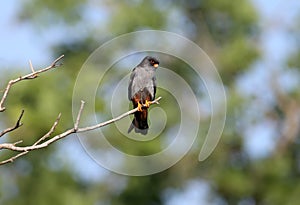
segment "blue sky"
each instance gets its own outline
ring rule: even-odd
[[[16,15],[19,9],[19,5],[18,0],[2,1],[2,10],[0,14],[1,40],[0,38],[0,57],[1,61],[0,64],[1,68],[9,67],[12,65],[19,67],[27,67],[29,58],[36,64],[41,64],[49,61],[49,47],[55,40],[55,38],[60,38],[59,36],[53,35],[54,31],[49,34],[45,33],[41,33],[32,28],[29,24],[19,24],[17,21]],[[286,55],[295,49],[295,44],[291,39],[289,41],[288,30],[293,24],[300,7],[300,2],[296,0],[283,1],[279,0],[269,1],[271,0],[251,0],[259,11],[261,18],[260,24],[264,32],[262,35],[261,43],[263,43],[264,58],[268,61],[272,61],[276,63],[281,62]],[[90,20],[91,24],[96,25],[101,17],[101,15],[93,14],[96,12],[90,12],[85,16]]]
[[[250,112],[256,113],[254,117],[257,124],[249,126],[245,131],[244,135],[246,140],[245,145],[246,151],[254,158],[264,157],[273,151],[276,139],[278,136],[278,129],[273,121],[263,119],[262,113],[266,112],[270,108],[270,104],[274,99],[270,82],[274,72],[280,73],[279,82],[282,89],[287,90],[292,87],[299,85],[299,80],[295,74],[291,72],[284,71],[286,62],[289,56],[298,49],[296,40],[292,38],[291,31],[295,26],[295,22],[298,22],[300,18],[300,1],[295,0],[283,1],[277,0],[274,1],[252,0],[260,15],[260,20],[259,25],[262,31],[261,35],[257,43],[258,43],[262,52],[262,57],[253,65],[251,70],[245,78],[241,78],[239,84],[240,93],[257,97],[256,102],[252,103],[252,107],[249,108]]]
[[[26,68],[28,65],[28,60],[31,59],[35,65],[40,65],[49,62],[50,51],[48,46],[52,45],[56,38],[62,38],[62,36],[57,35],[58,32],[51,30],[46,33],[40,32],[34,29],[28,24],[21,24],[17,22],[16,15],[19,9],[19,4],[17,0],[2,1],[2,11],[0,15],[1,39],[0,37],[0,69],[15,66],[21,68]],[[300,7],[300,2],[296,0],[283,1],[279,0],[269,1],[271,0],[252,0],[255,6],[258,10],[261,18],[260,25],[263,31],[260,41],[262,46],[264,61],[270,64],[271,62],[278,65],[282,64],[286,56],[291,52],[296,49],[296,45],[290,37],[289,35],[289,31],[296,20]],[[86,16],[92,24],[96,26],[100,21],[101,15],[98,15],[93,12],[87,12]]]
[[[22,25],[17,22],[16,15],[18,11],[18,4],[16,0],[10,1],[2,1],[2,10],[0,14],[0,23],[1,31],[0,46],[1,44],[0,53],[0,64],[1,68],[8,68],[14,66],[22,68],[26,68],[28,65],[28,60],[31,59],[34,63],[39,64],[46,62],[48,55],[49,57],[48,44],[45,44],[42,39],[38,35],[29,25],[25,24]]]
[[[51,61],[48,56],[51,56],[50,46],[57,42],[61,42],[70,38],[75,39],[79,38],[86,33],[89,28],[98,29],[105,25],[105,20],[107,17],[105,9],[96,9],[90,4],[85,5],[83,9],[84,14],[83,18],[85,22],[89,22],[89,25],[84,24],[80,24],[71,28],[58,23],[55,27],[48,28],[46,32],[40,31],[27,23],[19,23],[17,15],[21,4],[16,0],[2,1],[2,11],[0,14],[0,25],[1,31],[0,46],[1,44],[0,53],[0,69],[14,67],[23,69],[27,69],[29,58],[33,63],[34,65],[43,66]]]

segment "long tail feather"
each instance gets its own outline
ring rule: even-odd
[[[140,134],[146,135],[148,131],[149,125],[148,127],[147,118],[148,110],[146,109],[141,110],[143,111],[139,111],[135,112],[133,121],[132,122],[128,130],[128,134],[129,133],[131,132],[133,128],[135,128],[135,132],[138,133],[142,133]]]

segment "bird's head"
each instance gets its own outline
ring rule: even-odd
[[[155,57],[150,56],[146,56],[142,61],[140,65],[145,66],[151,66],[155,68],[157,68],[159,64],[158,58],[157,60]]]

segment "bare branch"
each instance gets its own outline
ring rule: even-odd
[[[29,153],[29,151],[25,151],[23,152],[22,152],[6,160],[1,161],[0,164],[1,165],[8,164],[6,163],[11,163],[16,159],[28,153]]]
[[[56,120],[51,128],[46,134],[33,144],[33,145],[37,145],[38,144],[46,139],[51,136],[51,135],[54,131],[58,124],[61,117],[61,113],[60,112]]]
[[[85,102],[83,101],[81,101],[81,105],[79,110],[74,126],[74,128],[77,132],[79,124],[79,123],[81,116],[84,106]]]
[[[136,109],[133,109],[125,113],[120,115],[117,117],[112,119],[105,122],[100,123],[96,125],[83,128],[80,128],[76,131],[79,132],[84,132],[96,129],[107,125],[117,121],[131,114],[135,113],[138,109],[139,108],[134,108]],[[159,99],[160,101],[161,97],[159,97],[153,101],[149,102],[150,105],[155,104],[159,104]],[[141,105],[144,106],[146,105]]]
[[[18,128],[23,125],[21,122],[20,122],[24,113],[24,110],[22,110],[20,115],[15,125],[16,126],[11,127],[6,129],[0,133],[0,137],[1,137],[7,133],[12,131]]]
[[[53,61],[51,65],[43,69],[36,71],[35,71],[23,76],[21,76],[13,80],[10,80],[7,85],[4,91],[4,93],[0,102],[0,112],[3,112],[6,108],[3,106],[5,101],[12,86],[13,85],[18,82],[23,81],[21,80],[33,79],[37,77],[39,73],[42,73],[54,68],[55,68],[61,65],[62,64],[58,64],[58,60],[59,62],[64,56],[65,55],[61,55],[61,56]],[[31,70],[33,71],[33,68],[31,64]]]
[[[29,64],[32,72],[33,74],[35,72],[33,67],[32,62],[33,61],[29,60]]]
[[[24,140],[20,140],[12,144],[15,146],[18,144],[22,143],[23,141]]]
[[[122,114],[117,117],[112,119],[92,126],[80,128],[78,128],[79,123],[84,106],[84,101],[81,101],[81,105],[75,122],[74,128],[72,128],[47,140],[45,139],[48,138],[53,133],[55,128],[59,122],[60,117],[60,113],[59,115],[55,122],[47,134],[40,138],[37,142],[30,146],[16,146],[21,142],[13,143],[6,143],[0,144],[0,150],[3,149],[15,151],[20,152],[19,154],[6,160],[0,161],[0,165],[12,162],[16,159],[24,155],[33,150],[41,149],[46,147],[53,143],[74,133],[85,132],[99,128],[107,125],[117,121],[138,111],[138,108],[133,109],[127,112]],[[159,97],[153,101],[149,102],[150,105],[155,104],[159,104],[158,100],[162,99]]]
[[[61,66],[63,64],[57,64],[64,56],[65,55],[61,55],[61,56],[54,60],[51,65],[50,67],[53,68]]]

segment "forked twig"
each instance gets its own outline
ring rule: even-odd
[[[65,55],[61,55],[61,56],[54,60],[51,64],[51,65],[43,69],[36,71],[35,72],[33,68],[30,60],[30,64],[31,70],[32,72],[28,74],[9,81],[5,89],[2,97],[0,101],[0,112],[3,112],[6,108],[4,107],[4,103],[6,99],[11,88],[14,84],[23,80],[32,79],[34,79],[39,75],[37,74],[42,73],[54,68],[58,67],[62,64],[58,64],[58,63],[64,56]]]
[[[24,110],[22,110],[20,115],[15,125],[12,127],[6,129],[0,133],[0,137],[1,137],[6,134],[18,128],[23,125],[21,122],[22,116],[23,118]]]

